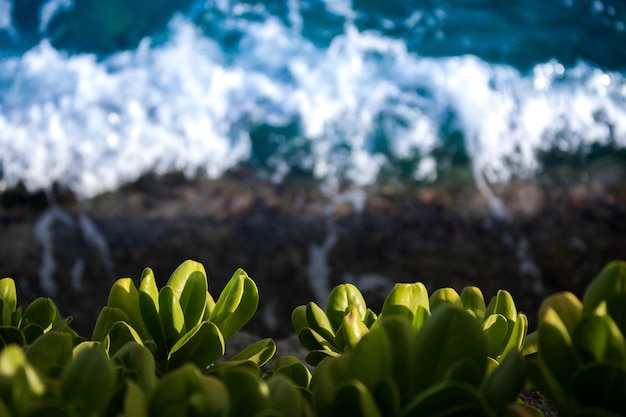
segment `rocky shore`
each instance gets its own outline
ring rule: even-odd
[[[497,216],[473,182],[415,187],[395,186],[348,191],[329,197],[304,181],[275,185],[241,169],[217,180],[201,179],[189,180],[174,175],[162,178],[146,177],[117,191],[81,202],[69,193],[57,192],[54,197],[15,190],[3,193],[0,211],[0,274],[17,280],[21,305],[39,296],[51,296],[64,314],[74,316],[74,326],[80,332],[90,330],[115,278],[130,276],[138,280],[144,266],[151,267],[162,285],[175,267],[189,257],[205,264],[212,292],[217,295],[235,270],[241,266],[257,283],[261,297],[259,311],[245,330],[260,336],[281,338],[291,334],[290,317],[293,308],[310,300],[321,301],[329,289],[341,282],[353,282],[362,289],[368,302],[376,311],[393,282],[423,281],[431,291],[442,286],[478,285],[489,299],[500,287],[511,291],[519,309],[529,314],[532,330],[539,301],[547,294],[567,289],[581,295],[584,288],[607,261],[626,258],[626,184],[623,170],[600,182],[589,177],[584,181],[515,181],[492,188],[510,217]]]

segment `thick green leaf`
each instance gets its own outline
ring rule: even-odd
[[[161,321],[164,331],[167,346],[173,346],[179,339],[185,331],[185,321],[183,311],[172,287],[166,285],[159,293],[159,309]]]
[[[29,362],[43,375],[51,377],[58,377],[64,367],[73,358],[73,343],[71,334],[54,331],[52,331],[41,336],[30,345],[26,351],[26,356]]]
[[[502,314],[491,314],[485,320],[482,325],[487,343],[487,354],[496,360],[500,355],[506,343],[506,339],[509,332],[509,322]]]
[[[346,315],[344,316],[342,324],[338,330],[335,340],[337,348],[341,351],[350,350],[354,349],[364,335],[366,335],[369,331],[368,327],[364,324],[356,306],[352,306]]]
[[[114,308],[118,308],[126,313],[128,317],[128,324],[134,328],[143,340],[149,339],[149,333],[143,321],[139,304],[139,293],[132,279],[130,278],[119,278],[113,285],[110,290],[108,298],[108,306]]]
[[[391,372],[392,378],[396,383],[402,401],[405,402],[413,395],[412,386],[412,373],[410,364],[412,355],[413,345],[416,338],[416,330],[405,320],[398,318],[391,317],[383,320],[378,330],[384,331],[389,342],[390,352],[389,356],[392,358],[392,368]]]
[[[110,398],[114,385],[114,372],[108,358],[102,349],[98,347],[82,348],[75,356],[73,361],[68,365],[61,376],[60,387],[60,395],[63,400],[70,404],[77,414],[83,416],[100,415],[105,410]]]
[[[367,417],[383,417],[369,389],[361,382],[357,380],[351,380],[339,388],[335,396],[332,413],[332,417],[356,416]]]
[[[573,330],[579,322],[582,316],[583,305],[577,297],[572,292],[562,292],[548,296],[545,298],[541,305],[539,313],[540,322],[548,310],[552,310],[557,315],[567,331],[568,334],[571,334]]]
[[[20,328],[24,336],[26,345],[32,344],[35,340],[44,334],[44,330],[39,325],[35,324],[29,324]]]
[[[114,323],[109,332],[109,347],[108,351],[110,355],[114,355],[118,350],[128,343],[131,342],[142,345],[143,343],[138,333],[126,322],[121,321]]]
[[[504,316],[507,320],[514,322],[517,320],[517,310],[513,299],[511,295],[508,291],[504,290],[498,290],[496,296],[491,299],[486,312],[487,315],[496,314],[500,314]]]
[[[323,337],[319,334],[310,328],[306,327],[301,330],[298,334],[298,338],[300,342],[300,344],[310,351],[323,350],[332,351],[336,351],[335,345],[333,345]]]
[[[292,324],[294,328],[296,335],[304,328],[309,326],[306,315],[307,305],[300,305],[295,308],[292,313],[291,318]]]
[[[626,371],[623,364],[621,366],[611,363],[601,363],[585,367],[574,375],[571,385],[572,394],[579,404],[585,407],[591,407],[601,409],[615,413],[622,416],[626,415]]]
[[[420,282],[414,283],[396,283],[385,299],[381,312],[381,316],[388,317],[393,315],[404,317],[410,321],[414,321],[413,320],[419,305],[427,310],[429,309],[429,297],[426,287]]]
[[[484,382],[481,388],[482,395],[495,413],[498,414],[505,410],[508,404],[514,402],[519,395],[524,385],[526,379],[525,366],[523,358],[517,351],[512,350],[503,358],[499,366],[491,372]]]
[[[477,287],[473,286],[468,286],[463,288],[460,295],[461,300],[465,309],[473,314],[478,320],[483,321],[485,316],[486,308],[484,297],[481,290]]]
[[[529,379],[539,390],[555,404],[563,415],[568,416],[572,416],[575,414],[572,399],[569,392],[554,375],[545,363],[535,358],[526,361],[526,372]]]
[[[319,362],[311,380],[310,389],[314,393],[315,406],[319,416],[325,416],[330,415],[330,411],[335,400],[335,394],[338,389],[349,377],[350,358],[346,355],[323,359]]]
[[[102,309],[96,321],[92,336],[92,340],[101,342],[104,341],[114,324],[121,321],[129,323],[130,321],[126,313],[122,309],[105,306]]]
[[[226,416],[224,410],[227,406],[230,398],[222,383],[209,376],[203,376],[197,367],[190,363],[187,363],[168,373],[161,379],[150,398],[148,407],[149,415],[153,417],[196,416]]]
[[[576,356],[568,330],[558,314],[550,307],[546,307],[543,313],[543,317],[540,320],[538,328],[539,333],[538,338],[538,354],[541,361],[546,364],[550,371],[562,385],[567,386],[569,380],[573,372],[577,369],[580,364]]]
[[[472,315],[456,307],[440,306],[424,324],[417,336],[412,354],[412,363],[411,367],[413,374],[414,392],[418,393],[446,379],[450,366],[466,360],[475,363],[478,382],[482,380],[487,365],[486,344],[482,330],[479,323]]]
[[[4,345],[2,346],[7,346],[11,344],[16,344],[20,346],[24,346],[26,344],[26,340],[24,335],[22,331],[15,327],[11,326],[0,326],[0,342]]]
[[[383,416],[398,416],[401,406],[401,401],[398,387],[395,381],[391,378],[387,378],[382,380],[376,385],[372,391],[372,395],[380,411]]]
[[[572,342],[576,352],[583,363],[596,361],[601,362],[608,360],[615,360],[621,363],[626,363],[626,349],[624,338],[617,328],[615,324],[610,322],[610,316],[601,317],[599,316],[589,316],[583,318],[579,324],[574,330],[572,336]],[[611,328],[611,324],[615,326],[613,331]]]
[[[126,380],[126,390],[124,395],[123,408],[123,417],[148,417],[146,393],[135,383],[131,380]]]
[[[305,359],[307,363],[313,366],[317,366],[321,361],[327,358],[339,357],[341,354],[337,352],[328,350],[315,350],[310,352],[306,355]]]
[[[185,319],[185,326],[188,330],[199,324],[204,314],[207,302],[206,294],[208,290],[208,285],[206,275],[200,271],[195,271],[190,273],[186,281],[180,298],[180,302]]]
[[[583,299],[583,314],[586,316],[592,314],[593,310],[604,300],[607,304],[608,312],[622,332],[626,336],[626,262],[622,261],[613,261],[606,265],[590,284],[585,293]]]
[[[141,344],[130,342],[121,347],[111,358],[112,363],[119,371],[124,381],[131,381],[139,387],[147,395],[152,393],[156,386],[157,382],[155,361],[151,352]]]
[[[478,390],[474,386],[452,381],[447,381],[432,386],[417,396],[400,414],[403,417],[457,416],[470,417],[489,417],[496,416],[491,411]]]
[[[268,407],[270,403],[270,392],[267,384],[256,375],[248,371],[235,368],[221,373],[221,380],[226,386],[231,396],[231,415],[242,417],[252,417]]]
[[[329,295],[326,308],[326,313],[334,331],[337,332],[339,328],[343,323],[343,319],[350,307],[355,306],[361,318],[365,318],[367,311],[367,307],[364,299],[357,287],[351,284],[340,284],[334,288]]]
[[[41,297],[33,301],[25,310],[20,325],[20,329],[30,324],[35,324],[42,328],[46,332],[50,330],[58,317],[58,312],[55,304],[50,299]]]
[[[391,376],[392,372],[392,351],[387,333],[379,327],[364,335],[355,347],[351,356],[349,370],[351,377],[358,379],[366,385],[369,390],[373,390],[380,381]]]
[[[257,341],[229,359],[234,361],[241,360],[250,360],[257,364],[260,367],[267,363],[274,355],[276,351],[276,344],[271,337]]]
[[[195,364],[200,368],[206,368],[224,355],[224,340],[221,333],[215,324],[208,322],[203,322],[181,337],[178,341],[172,348],[169,354],[168,363],[168,368],[173,369],[181,366],[187,362],[191,362]]]
[[[506,345],[502,351],[501,356],[505,356],[509,351],[514,350],[518,352],[522,350],[528,327],[528,320],[525,314],[520,313],[517,315],[517,319],[512,327],[512,330],[508,336],[508,340]],[[511,327],[511,322],[509,322],[509,327]]]
[[[308,390],[312,375],[308,368],[295,356],[280,356],[275,363],[273,373],[275,375],[281,375],[289,378],[295,385]]]
[[[210,321],[214,323],[219,327],[237,308],[241,302],[244,292],[244,278],[248,275],[241,269],[237,269],[221,293],[209,318]]]
[[[167,350],[163,325],[160,318],[159,311],[159,294],[153,272],[150,268],[145,268],[142,274],[139,290],[139,305],[142,318],[151,338],[159,349],[162,354]]]
[[[259,300],[259,296],[257,287],[253,280],[242,270],[238,270],[240,279],[243,287],[243,291],[239,301],[232,313],[226,315],[218,326],[222,333],[224,340],[228,340],[244,326],[253,316],[258,306]],[[218,310],[220,304],[219,298],[214,310]],[[220,299],[223,298],[221,294]]]
[[[310,328],[319,334],[332,344],[334,345],[335,333],[329,320],[325,312],[314,302],[309,302],[306,306],[305,310],[306,320]]]
[[[190,276],[196,272],[198,272],[204,276],[204,280],[206,283],[206,272],[203,265],[201,263],[191,260],[186,260],[175,269],[170,276],[166,284],[171,287],[177,300],[180,300],[185,287]]]
[[[0,279],[0,301],[2,302],[1,315],[1,321],[0,325],[9,326],[12,324],[11,319],[11,314],[15,311],[17,304],[17,296],[15,283],[13,279],[8,277],[6,278]]]
[[[297,386],[292,383],[287,377],[277,374],[268,379],[267,383],[270,393],[269,407],[274,410],[279,412],[281,416],[297,417],[305,415],[304,409],[307,405]]]
[[[440,288],[433,292],[429,299],[430,311],[433,312],[440,307],[445,306],[452,306],[464,309],[463,303],[458,293],[452,288]]]

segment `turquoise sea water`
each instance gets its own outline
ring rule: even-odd
[[[488,181],[508,180],[511,176],[532,177],[550,160],[546,155],[573,155],[577,161],[599,152],[623,154],[626,143],[626,4],[621,0],[423,0],[419,1],[345,0],[208,1],[194,0],[0,0],[0,164],[4,185],[22,183],[32,191],[59,183],[86,197],[115,188],[148,172],[182,171],[191,176],[201,172],[216,178],[237,164],[252,165],[259,173],[279,182],[292,175],[312,176],[330,192],[344,182],[360,186],[376,183],[382,175],[432,182],[456,166],[468,166],[475,176]]]

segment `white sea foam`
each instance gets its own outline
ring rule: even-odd
[[[66,55],[44,41],[23,55],[0,60],[0,144],[6,182],[11,186],[21,180],[30,189],[45,188],[58,181],[86,197],[115,188],[148,172],[182,171],[190,175],[200,171],[214,177],[251,156],[250,130],[256,126],[298,124],[300,136],[281,148],[309,142],[311,153],[297,162],[278,154],[269,159],[277,182],[296,164],[309,169],[333,191],[343,179],[358,186],[373,183],[389,156],[374,150],[376,139],[385,136],[390,153],[397,159],[412,160],[416,155],[424,157],[415,167],[415,178],[435,178],[438,163],[430,154],[447,130],[456,130],[464,136],[476,172],[489,182],[508,179],[511,174],[530,175],[538,168],[535,151],[555,146],[571,151],[598,142],[626,146],[626,82],[622,73],[602,71],[583,62],[569,69],[557,62],[546,62],[527,75],[507,66],[490,64],[473,56],[424,58],[407,51],[405,42],[372,32],[360,32],[348,22],[342,35],[336,36],[328,48],[318,48],[271,15],[263,21],[238,21],[237,26],[242,34],[239,53],[230,56],[186,18],[177,15],[170,24],[171,36],[167,43],[156,45],[146,38],[136,50],[121,52],[101,62],[91,55]],[[7,0],[0,0],[0,24],[5,21],[3,7]],[[50,0],[51,7],[63,7],[67,2]]]

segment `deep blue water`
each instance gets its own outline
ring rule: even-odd
[[[408,1],[368,0],[193,1],[187,0],[0,0],[0,161],[6,185],[22,182],[30,189],[46,188],[56,181],[85,196],[112,189],[147,172],[183,171],[190,175],[201,172],[216,177],[237,164],[248,164],[278,182],[291,175],[313,176],[330,191],[343,182],[365,185],[379,181],[382,174],[432,182],[456,165],[472,167],[474,174],[492,181],[531,176],[543,168],[549,151],[584,158],[596,151],[623,152],[626,144],[626,7],[624,0],[412,0]]]

